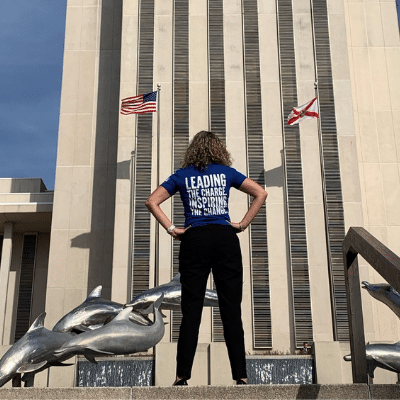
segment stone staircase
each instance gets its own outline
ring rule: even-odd
[[[103,400],[159,399],[207,399],[211,400],[236,399],[314,399],[363,399],[367,400],[378,399],[400,399],[400,385],[383,385],[350,384],[346,385],[259,385],[237,386],[211,386],[165,387],[126,387],[118,388],[114,387],[94,388],[18,388],[0,389],[0,398],[9,400],[18,399],[50,399],[88,399]]]

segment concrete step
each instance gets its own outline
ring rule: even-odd
[[[98,388],[20,388],[0,389],[0,399],[27,399],[86,399],[105,400],[162,399],[207,399],[211,400],[236,399],[250,399],[254,400],[263,399],[361,399],[369,400],[378,399],[400,399],[400,385],[382,385],[350,384],[348,385],[264,385],[230,386],[156,387],[132,387],[114,388],[110,387]]]

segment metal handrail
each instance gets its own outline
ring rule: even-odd
[[[364,325],[363,320],[361,296],[359,272],[357,256],[359,254],[396,290],[400,292],[400,258],[363,228],[359,227],[352,227],[349,230],[343,242],[343,246],[344,266],[349,326],[353,383],[368,383],[366,354],[365,349]]]

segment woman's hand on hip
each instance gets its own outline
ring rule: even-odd
[[[230,222],[231,226],[233,227],[237,234],[238,233],[243,232],[244,230],[243,225],[242,227],[241,223]]]
[[[181,228],[175,227],[171,233],[170,234],[174,239],[180,241],[180,236],[184,234],[188,228]]]

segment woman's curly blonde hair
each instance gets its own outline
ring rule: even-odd
[[[223,142],[213,133],[208,131],[203,130],[196,134],[190,143],[185,153],[181,164],[183,168],[185,168],[191,165],[200,170],[205,170],[210,163],[219,164],[227,166],[231,166],[232,162],[231,156]]]

